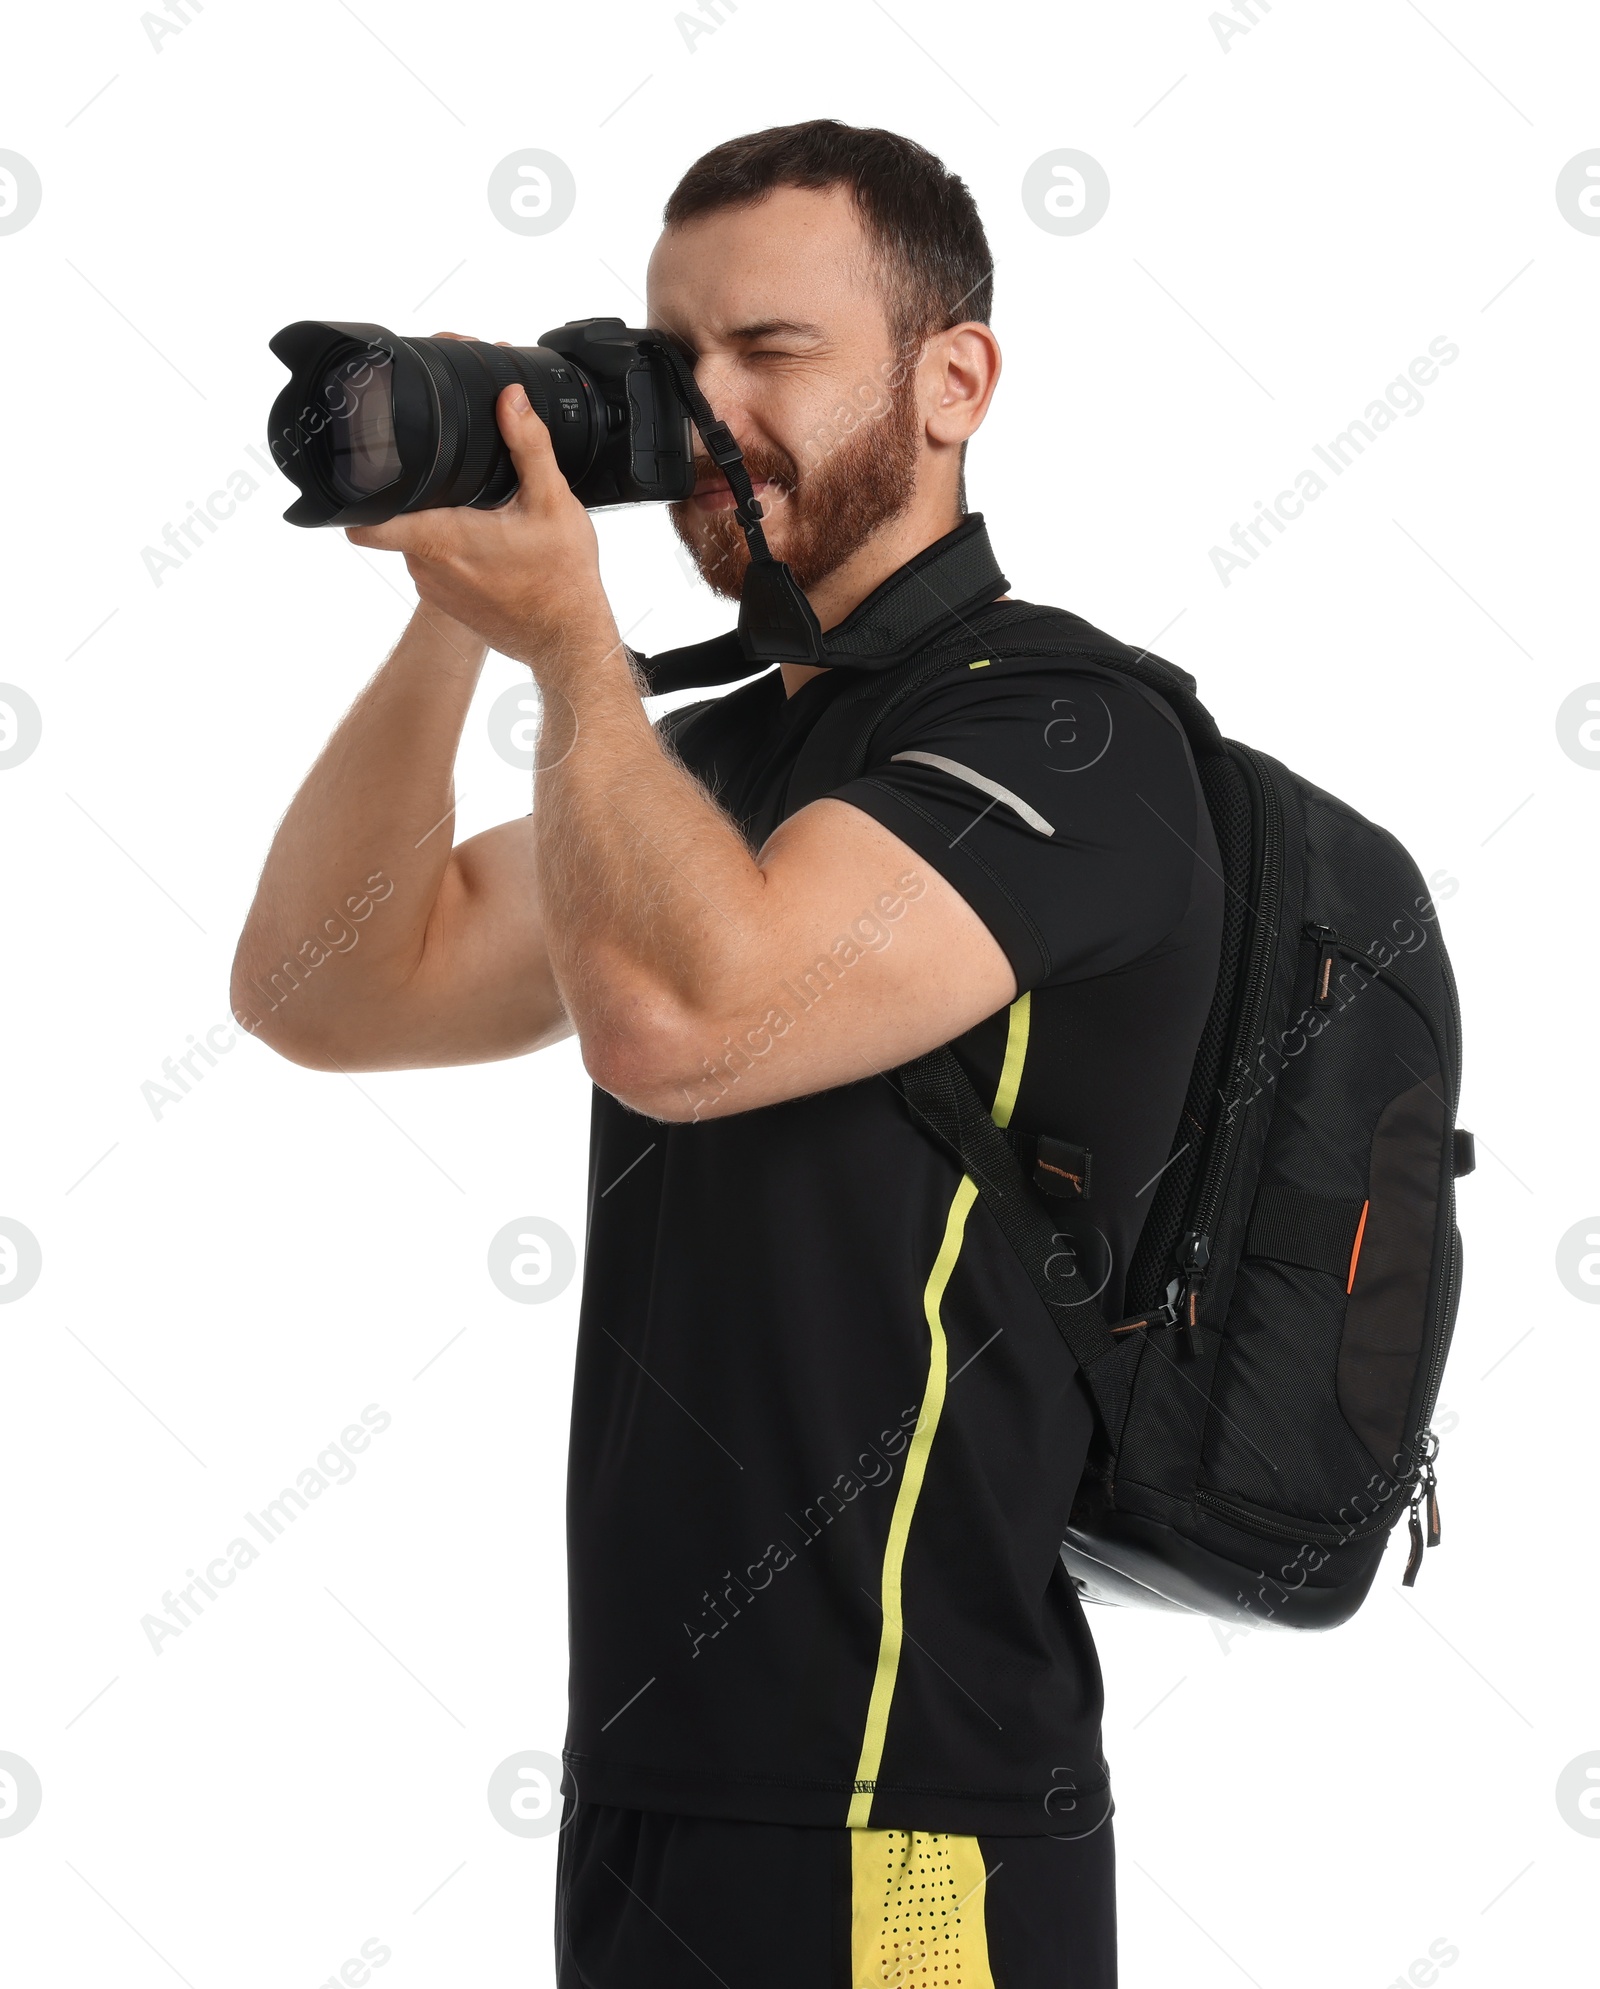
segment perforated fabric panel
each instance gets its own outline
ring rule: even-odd
[[[852,1831],[852,1983],[858,1989],[995,1989],[985,1923],[985,1861],[977,1837],[918,1831],[857,1829]]]
[[[1160,1304],[1165,1298],[1176,1243],[1184,1233],[1198,1166],[1217,1113],[1244,939],[1252,874],[1251,808],[1245,777],[1230,753],[1197,757],[1197,770],[1215,832],[1226,887],[1218,983],[1197,1048],[1195,1066],[1167,1166],[1153,1195],[1151,1211],[1141,1232],[1126,1288],[1126,1304],[1130,1313]]]

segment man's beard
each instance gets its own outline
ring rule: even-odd
[[[786,450],[756,442],[744,451],[746,468],[753,481],[767,479],[772,486],[760,497],[765,520],[783,520],[782,544],[773,551],[788,564],[802,590],[810,590],[845,564],[881,527],[907,510],[914,493],[918,452],[918,428],[914,375],[897,384],[883,413],[869,417],[804,474]],[[731,506],[704,513],[688,500],[670,505],[673,525],[705,581],[719,596],[738,601],[750,559],[745,537]],[[706,457],[696,456],[697,482],[719,476]]]

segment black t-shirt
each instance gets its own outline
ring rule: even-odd
[[[1109,1811],[1098,1661],[1059,1545],[1093,1428],[1088,1393],[1044,1303],[955,1160],[919,1127],[890,1083],[875,1077],[776,1105],[664,1125],[595,1092],[587,1249],[569,1468],[571,1703],[567,1761],[580,1797],[620,1806],[787,1823],[1064,1836],[1095,1827]],[[1019,999],[953,1044],[981,1093],[1018,1133],[1054,1133],[1091,1150],[1091,1197],[1073,1210],[1107,1317],[1119,1317],[1126,1268],[1173,1138],[1217,968],[1222,893],[1215,845],[1186,739],[1167,705],[1125,676],[1070,655],[1007,659],[1002,638],[985,663],[955,663],[894,711],[864,774],[836,791],[907,844],[906,897],[936,870],[972,904],[1015,967]],[[850,679],[834,669],[786,697],[777,671],[711,703],[677,730],[676,748],[757,849],[784,815],[787,782],[809,731]],[[824,976],[788,978],[775,1007],[826,998]]]

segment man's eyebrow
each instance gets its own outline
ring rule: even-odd
[[[820,340],[825,336],[823,328],[815,324],[779,318],[773,318],[730,328],[725,335],[730,341],[751,342],[774,336],[791,336]]]

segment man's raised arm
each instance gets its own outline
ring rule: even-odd
[[[542,938],[532,817],[504,824],[455,847],[453,766],[463,724],[487,651],[481,638],[434,607],[420,606],[394,651],[344,718],[298,792],[274,838],[235,956],[231,994],[236,1015],[282,1056],[316,1069],[379,1069],[476,1062],[522,1054],[571,1033]]]
[[[1017,984],[1006,955],[964,898],[871,817],[839,801],[821,800],[782,825],[758,856],[702,786],[661,747],[601,585],[593,525],[557,468],[547,430],[520,388],[507,388],[497,411],[520,478],[515,498],[495,510],[428,510],[348,532],[357,544],[402,552],[428,611],[471,622],[503,653],[528,663],[553,718],[539,776],[539,834],[515,916],[526,920],[537,888],[540,974],[553,976],[595,1082],[637,1111],[666,1120],[748,1109],[859,1079],[949,1040],[1010,1001]],[[401,913],[412,934],[387,971],[406,985],[411,1042],[455,1040],[444,1000],[484,1001],[463,949],[455,892],[447,887],[433,916]],[[881,915],[895,926],[801,1028],[774,1030],[784,978],[803,974],[858,921]],[[431,729],[434,785],[419,783],[416,817],[448,807],[442,733],[454,738],[421,684],[395,730]],[[513,996],[498,917],[486,916],[475,952],[497,1001]],[[734,1090],[716,1076],[727,1043],[769,1043]],[[533,1046],[498,1038],[500,1047],[376,1061],[459,1061]],[[480,902],[509,902],[503,868],[481,881]],[[358,787],[384,780],[383,751],[373,751]]]

